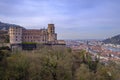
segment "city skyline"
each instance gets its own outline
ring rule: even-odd
[[[56,0],[52,1],[54,0],[1,0],[0,3],[0,21],[10,23],[17,24],[29,29],[31,28],[34,29],[39,29],[47,26],[48,23],[54,23],[56,28],[56,32],[58,33],[58,38],[61,39],[104,39],[116,35],[120,34],[120,14],[120,4],[119,6],[120,1],[118,0],[75,0],[59,0],[61,1]]]

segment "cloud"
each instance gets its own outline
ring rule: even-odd
[[[102,38],[110,36],[115,34],[119,34],[120,30],[120,26],[119,28],[120,22],[120,4],[119,6],[120,1],[118,0],[76,0],[54,0],[1,0],[0,3],[0,20],[5,22],[17,24],[21,25],[27,28],[38,28],[38,29],[44,26],[47,26],[47,23],[51,23],[52,22],[56,24],[56,29],[61,39],[63,35],[63,38],[77,38],[75,39],[82,38]],[[71,34],[75,34],[76,35],[71,35]],[[61,34],[64,33],[66,34]]]

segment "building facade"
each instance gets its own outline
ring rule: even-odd
[[[15,44],[13,43],[17,44],[22,43],[22,32],[23,28],[21,27],[10,27],[9,30],[9,35],[10,43]]]
[[[39,43],[49,43],[54,44],[58,43],[57,38],[57,34],[55,32],[55,28],[54,24],[48,24],[48,28],[46,29],[26,29],[22,27],[10,27],[9,30],[10,43],[13,44],[20,44],[24,42],[28,42]]]

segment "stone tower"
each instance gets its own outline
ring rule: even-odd
[[[54,24],[48,24],[48,33],[50,34],[54,34],[55,33],[55,29]]]
[[[57,40],[57,34],[55,32],[55,28],[54,24],[48,24],[48,41],[53,42]]]
[[[9,30],[10,42],[12,44],[18,44],[22,43],[22,27],[10,27]]]

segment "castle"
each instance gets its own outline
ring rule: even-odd
[[[26,42],[38,43],[39,45],[39,43],[42,44],[40,43],[47,44],[65,44],[64,40],[57,40],[57,34],[55,32],[55,28],[54,24],[48,24],[48,28],[46,29],[26,29],[22,27],[11,27],[9,28],[9,32],[10,44],[20,44]]]

